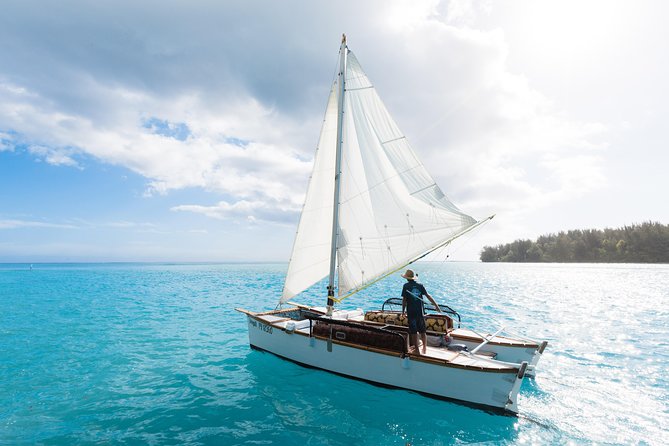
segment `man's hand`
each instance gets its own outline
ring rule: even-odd
[[[432,297],[431,295],[427,294],[426,295],[435,307],[438,313],[444,314],[440,307],[437,303]]]

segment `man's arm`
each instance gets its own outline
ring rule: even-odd
[[[432,297],[430,294],[426,293],[426,296],[435,307],[438,312],[441,313],[443,313],[442,312],[439,306],[436,302]]]
[[[406,308],[406,300],[405,296],[402,296],[402,314],[405,314]]]

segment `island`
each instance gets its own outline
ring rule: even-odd
[[[669,263],[669,226],[656,222],[645,222],[615,229],[602,229],[573,230],[540,236],[535,241],[520,239],[510,243],[484,247],[480,256],[481,262],[547,262],[570,263],[580,262],[587,263]]]

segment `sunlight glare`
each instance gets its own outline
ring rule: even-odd
[[[620,32],[627,9],[622,2],[601,0],[583,1],[565,0],[560,2],[545,0],[528,2],[525,6],[523,24],[518,24],[525,29],[525,35],[529,37],[525,42],[535,55],[543,55],[551,59],[556,63],[569,62],[576,62],[580,59],[612,47],[622,37]]]

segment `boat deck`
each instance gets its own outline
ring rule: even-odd
[[[539,348],[539,343],[535,341],[508,337],[499,335],[490,338],[489,345],[498,345],[514,347]],[[483,342],[485,338],[491,337],[492,333],[484,333],[480,334],[472,330],[462,328],[458,328],[449,332],[449,334],[454,340],[454,342],[463,341],[467,341],[479,343]]]
[[[484,354],[473,355],[467,352],[452,351],[444,347],[427,346],[425,354],[409,353],[405,356],[418,360],[436,361],[457,366],[484,370],[511,371],[518,367],[514,364],[492,360]],[[301,334],[307,336],[311,333],[311,322],[307,319],[297,321],[289,317],[283,312],[273,312],[269,313],[249,313],[259,320],[279,329]],[[332,322],[341,321],[353,322],[399,332],[406,331],[406,327],[384,325],[364,320],[364,315],[361,309],[349,312],[339,311],[334,313]],[[333,340],[336,343],[349,344]]]

